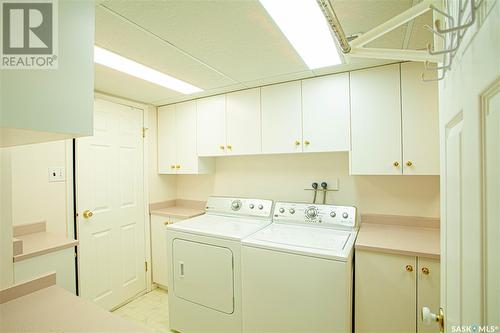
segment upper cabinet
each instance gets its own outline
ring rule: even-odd
[[[302,152],[302,123],[301,100],[301,81],[288,82],[288,83],[266,86],[261,88],[262,126],[262,151],[265,153],[289,153]]]
[[[401,115],[400,92],[400,79],[399,64],[385,66],[356,71],[350,73],[351,100],[351,152],[350,156],[351,166],[351,174],[367,174],[390,175],[401,174],[402,169],[401,164],[402,155],[401,144]]]
[[[94,37],[94,3],[90,1],[59,1],[57,17],[58,25],[58,65],[56,69],[16,69],[0,70],[0,105],[1,131],[0,146],[8,146],[65,139],[74,137],[92,135],[93,129],[94,65],[93,57]]]
[[[261,153],[261,125],[260,88],[256,88],[227,94],[226,97],[226,151],[227,155],[232,155],[255,154]]]
[[[439,123],[438,100],[438,92],[437,81],[431,82],[422,82],[421,77],[423,67],[421,63],[401,63],[401,70],[402,123],[403,169],[404,174],[427,175],[439,175]]]
[[[311,152],[349,151],[349,73],[343,73],[341,74],[333,75],[304,80],[303,79],[302,83],[303,152]]]
[[[433,83],[423,83],[420,76],[422,69],[421,64],[415,63],[404,63],[379,67],[363,70],[355,71],[350,74],[351,112],[351,137],[350,166],[351,174],[366,175],[439,175],[438,128],[437,86]]]
[[[200,99],[196,101],[197,113],[197,121],[198,125],[196,129],[197,137],[197,148],[199,156],[216,156],[225,155],[226,149],[226,95],[219,95]]]
[[[162,107],[158,109],[158,172],[161,174],[190,174],[209,173],[213,172],[214,166],[214,159],[198,157],[196,145],[196,101],[189,101],[173,105]]]

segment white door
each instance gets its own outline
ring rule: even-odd
[[[225,132],[226,122],[225,118],[226,108],[226,95],[219,95],[200,99],[196,101],[197,115],[197,127],[196,131],[197,135],[197,151],[199,156],[214,156],[225,155],[226,151],[226,136]]]
[[[260,88],[257,88],[226,94],[226,129],[227,155],[256,154],[261,152],[261,118],[260,95]]]
[[[401,88],[402,122],[403,173],[407,175],[439,175],[439,127],[438,91],[437,82],[423,82],[421,78],[423,67],[423,63],[408,62],[401,64]]]
[[[176,165],[178,164],[177,157],[177,147],[178,141],[176,135],[176,114],[174,105],[171,105],[158,108],[158,136],[157,140],[158,164],[158,172],[161,174],[176,174]]]
[[[349,73],[343,73],[341,74],[310,79],[302,81],[303,134],[303,152],[311,152],[349,151],[349,120],[350,116],[349,101]]]
[[[446,332],[455,332],[459,326],[487,325],[500,326],[500,250],[499,245],[500,231],[498,222],[500,218],[500,184],[498,163],[500,154],[500,120],[499,81],[500,69],[498,57],[500,53],[500,34],[500,2],[483,1],[476,24],[472,26],[454,60],[452,69],[439,84],[440,116],[441,172],[441,305],[444,309]],[[488,6],[494,8],[490,11],[485,11]]]
[[[176,164],[177,174],[184,174],[197,173],[198,171],[197,142],[196,144],[196,101],[189,101],[181,103],[175,105],[176,110],[175,115],[176,118],[175,123],[176,148],[177,160]]]
[[[302,134],[301,81],[295,81],[287,83],[262,87],[261,90],[262,115],[262,151],[265,153],[287,153],[302,152]]]
[[[351,174],[390,175],[402,174],[401,120],[400,77],[399,64],[391,65],[350,72],[351,102],[351,145],[350,162]]]
[[[81,296],[95,302],[108,310],[126,301],[146,288],[144,231],[145,223],[143,152],[143,140],[141,132],[143,124],[143,115],[141,110],[97,99],[94,106],[94,136],[77,140],[76,160],[77,180],[77,219],[79,246],[79,283]]]

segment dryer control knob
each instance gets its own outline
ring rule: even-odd
[[[290,214],[294,214],[295,213],[295,209],[294,208],[290,208],[289,211]]]
[[[316,208],[317,207],[311,206],[307,208],[305,212],[306,218],[311,219],[315,219],[317,217],[318,213],[318,212]]]
[[[349,213],[344,212],[342,215],[343,218],[346,219],[347,219],[349,215],[347,214]]]
[[[332,211],[330,214],[331,217],[334,218],[336,217],[336,212]]]
[[[251,204],[249,205],[250,209],[254,209],[255,205],[253,204]]]
[[[261,204],[258,206],[259,210],[262,210],[263,209],[263,205]]]
[[[239,200],[234,200],[231,204],[231,209],[235,211],[239,210],[241,208],[242,204],[243,203]]]
[[[284,213],[285,211],[285,209],[284,208],[280,208],[279,211],[280,213]]]

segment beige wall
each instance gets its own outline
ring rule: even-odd
[[[333,183],[335,179],[339,179],[339,192],[328,192],[327,202],[343,205],[356,205],[362,214],[369,213],[390,214],[433,217],[439,217],[439,176],[348,176],[348,153],[318,153],[318,154],[272,155],[233,157],[219,157],[216,161],[216,171],[214,175],[189,175],[177,176],[177,198],[204,200],[210,195],[217,195],[263,197],[278,200],[311,202],[313,192],[303,190],[310,187],[313,181]]]
[[[72,193],[67,193],[67,182],[48,182],[48,167],[66,167],[66,155],[67,143],[71,148],[71,141],[58,141],[56,142],[44,143],[13,147],[11,151],[12,175],[12,215],[13,225],[41,221],[46,221],[48,231],[67,234],[67,201]],[[66,170],[66,181],[69,175],[70,170]]]

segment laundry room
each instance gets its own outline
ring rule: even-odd
[[[500,139],[500,5],[498,0],[237,0],[198,1],[120,0],[0,0],[2,38],[0,79],[0,332],[4,332],[359,333],[498,332],[500,324],[500,228],[500,177],[498,171]]]

